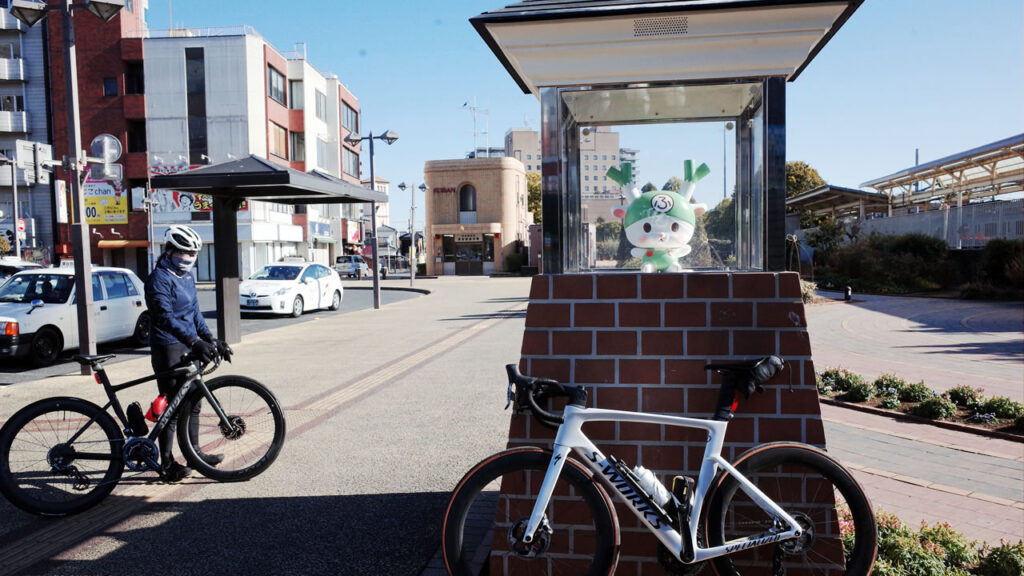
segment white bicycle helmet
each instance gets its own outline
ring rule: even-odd
[[[164,237],[166,250],[175,250],[183,252],[197,252],[201,249],[203,242],[197,233],[189,227],[181,225],[171,225],[165,233]]]

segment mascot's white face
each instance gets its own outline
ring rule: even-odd
[[[651,210],[646,212],[651,216],[643,217],[627,226],[625,230],[626,237],[633,245],[641,248],[660,249],[670,249],[679,247],[687,244],[693,236],[694,226],[684,219],[675,217],[671,214],[677,202],[683,200],[678,194],[667,192],[662,192],[650,198],[650,206]]]

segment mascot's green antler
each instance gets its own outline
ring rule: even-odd
[[[703,163],[694,171],[692,165],[692,160],[684,160],[684,187],[679,191],[686,201],[690,201],[697,182],[709,174],[710,174],[710,169],[707,165]]]
[[[631,163],[622,163],[619,168],[613,166],[607,170],[606,175],[621,186],[625,187],[632,182],[632,168]]]

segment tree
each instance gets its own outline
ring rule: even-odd
[[[618,240],[621,234],[622,226],[620,222],[616,221],[607,222],[599,218],[596,227],[596,238],[599,243],[608,240]]]
[[[671,177],[665,184],[662,188],[662,190],[670,190],[675,192],[679,192],[682,188],[684,183],[680,178],[676,177]]]
[[[650,191],[657,190],[657,188],[653,183],[649,182],[648,182],[641,188],[641,192],[645,193]]]
[[[526,173],[528,200],[528,210],[533,214],[534,224],[542,224],[541,176],[541,174],[534,172]]]
[[[735,206],[732,198],[725,198],[716,207],[703,215],[705,228],[709,237],[715,239],[732,241],[735,235],[736,221]]]
[[[0,235],[0,254],[8,254],[11,250],[11,244],[4,235]]]
[[[800,161],[792,161],[786,163],[786,194],[787,198],[792,197],[796,195],[818,187],[824,185],[825,181],[821,177],[816,170],[804,162]]]

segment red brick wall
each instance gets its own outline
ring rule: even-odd
[[[778,440],[797,440],[821,446],[825,445],[805,317],[797,273],[693,273],[685,274],[610,274],[537,276],[533,279],[519,366],[524,373],[588,387],[590,407],[711,417],[721,379],[702,370],[706,363],[776,354],[787,360],[787,369],[768,384],[765,392],[741,403],[727,434],[724,456],[732,460],[751,445]],[[583,429],[605,452],[654,470],[663,481],[677,474],[696,476],[704,448],[704,433],[681,428],[634,424],[595,423]],[[617,573],[631,574],[654,569],[657,540],[640,527],[631,512],[621,507],[622,551]],[[509,446],[548,445],[554,434],[527,415],[514,415],[510,426]]]

